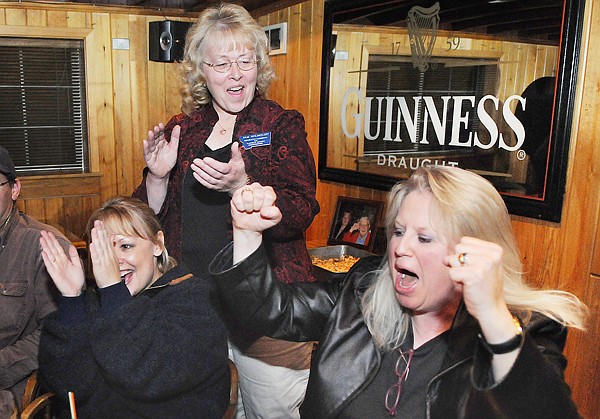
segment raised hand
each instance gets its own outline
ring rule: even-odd
[[[471,237],[463,237],[454,249],[455,253],[447,256],[445,260],[446,265],[450,267],[449,272],[450,277],[462,291],[465,306],[471,315],[477,319],[481,328],[484,338],[491,344],[499,344],[505,342],[514,337],[516,333],[512,315],[504,299],[502,269],[504,250],[500,245]],[[492,370],[496,381],[500,381],[512,367],[520,350],[514,350],[508,353],[500,355],[494,355],[492,363]]]
[[[243,159],[238,143],[234,142],[231,147],[232,157],[228,162],[224,163],[209,157],[201,159],[194,159],[191,166],[195,179],[206,188],[216,190],[233,194],[236,190],[246,186],[247,180],[247,176]]]
[[[180,135],[180,125],[174,127],[171,133],[171,137],[168,143],[164,133],[164,124],[160,123],[148,132],[148,138],[144,140],[143,147],[144,158],[150,174],[158,179],[162,179],[168,176],[170,172],[175,165],[177,157]]]
[[[69,248],[69,255],[67,256],[53,233],[45,231],[41,231],[40,243],[42,247],[42,257],[47,270],[60,293],[66,297],[75,297],[81,294],[85,281],[85,276],[83,266],[76,249],[72,244]]]
[[[462,288],[463,298],[469,312],[477,319],[493,316],[506,309],[506,304],[504,300],[502,271],[503,249],[497,244],[470,237],[463,237],[455,247],[455,253],[446,257],[446,262],[450,268],[449,272],[451,279]]]
[[[282,216],[279,208],[275,205],[276,195],[272,187],[268,186],[263,186],[258,183],[254,183],[237,190],[232,197],[231,204],[231,210],[234,229],[241,231],[256,232],[260,233],[265,230],[272,227],[281,221]]]
[[[233,223],[233,262],[236,263],[245,258],[257,249],[262,242],[262,232],[267,229],[272,227],[281,221],[282,215],[278,207],[275,206],[276,194],[270,186],[263,186],[258,183],[254,183],[235,191],[232,197],[230,205]]]
[[[97,219],[91,232],[90,254],[94,276],[96,283],[99,288],[104,288],[115,284],[121,281],[119,263],[114,247],[114,241],[107,233],[102,222]]]

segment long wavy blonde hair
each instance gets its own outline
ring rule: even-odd
[[[474,237],[501,245],[504,251],[502,271],[505,300],[511,312],[517,313],[526,324],[532,311],[539,312],[566,326],[583,329],[587,308],[576,296],[564,291],[535,289],[524,282],[521,260],[507,209],[501,196],[489,182],[480,176],[469,171],[453,167],[441,166],[430,166],[417,169],[408,180],[396,184],[389,193],[385,221],[388,243],[393,231],[395,219],[405,198],[413,191],[428,192],[434,196],[430,210],[432,227],[450,243],[456,243],[464,236]],[[406,337],[410,314],[399,305],[396,299],[386,254],[377,273],[377,278],[364,295],[362,301],[363,315],[377,345],[385,350],[398,347]]]
[[[206,84],[204,60],[208,49],[217,45],[224,45],[230,50],[234,50],[244,47],[256,53],[258,72],[256,90],[259,95],[266,96],[268,88],[275,77],[274,71],[270,63],[268,41],[265,32],[251,16],[245,8],[234,4],[222,3],[218,5],[205,9],[187,33],[182,68],[184,84],[181,90],[182,100],[182,111],[188,115],[194,110],[210,102],[212,97]]]

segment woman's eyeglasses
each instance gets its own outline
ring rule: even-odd
[[[259,61],[258,59],[254,60],[246,59],[241,59],[236,61],[228,61],[216,63],[212,63],[204,62],[204,64],[212,68],[217,72],[222,73],[228,72],[231,68],[234,63],[237,64],[238,68],[242,71],[247,71],[251,70],[256,67],[256,66]]]
[[[11,181],[4,181],[6,182],[1,182],[0,185],[0,187],[5,185],[6,184],[7,184]]]
[[[391,417],[396,415],[396,414],[402,390],[403,382],[408,378],[410,364],[414,351],[412,348],[406,352],[408,356],[408,360],[405,356],[405,352],[400,351],[400,355],[395,366],[395,373],[398,377],[398,382],[392,385],[386,392],[385,407]],[[389,403],[391,399],[394,403]],[[401,367],[404,370],[400,371]]]

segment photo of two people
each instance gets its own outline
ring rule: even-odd
[[[329,244],[349,244],[353,246],[366,249],[371,250],[375,241],[375,236],[381,215],[383,203],[376,201],[357,199],[346,197],[339,197],[336,211],[331,228],[328,241]]]

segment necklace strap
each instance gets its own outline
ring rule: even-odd
[[[233,121],[230,125],[232,126],[227,127],[223,126],[223,125],[220,120],[221,119],[217,120],[217,124],[219,128],[220,127],[219,133],[222,135],[226,135],[229,129],[233,128],[235,125],[237,119],[237,115],[233,120]]]

